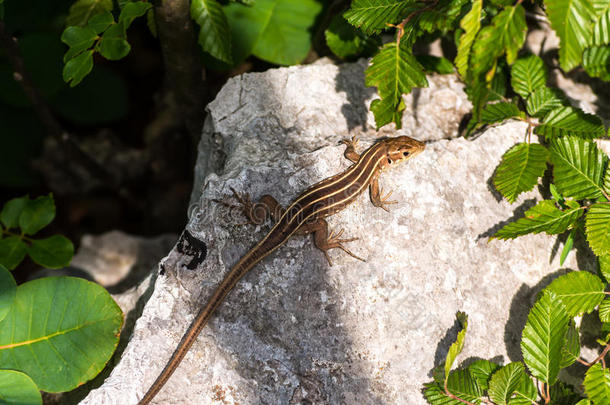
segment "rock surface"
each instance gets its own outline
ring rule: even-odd
[[[156,398],[156,403],[247,404],[424,404],[422,384],[431,380],[431,370],[442,362],[454,337],[455,311],[464,311],[470,316],[465,348],[458,362],[472,357],[495,358],[508,362],[520,359],[519,340],[525,320],[536,293],[556,275],[559,267],[555,237],[532,235],[509,242],[487,241],[492,232],[541,198],[536,190],[522,196],[513,206],[498,198],[489,181],[504,151],[524,138],[525,125],[517,121],[489,129],[474,140],[452,139],[469,104],[455,76],[430,77],[431,87],[409,98],[403,131],[384,130],[382,135],[407,134],[429,142],[425,151],[407,164],[383,174],[380,182],[398,202],[388,213],[371,205],[366,194],[355,204],[328,219],[331,228],[359,238],[348,247],[367,260],[363,263],[339,251],[330,251],[335,266],[330,267],[308,237],[295,237],[245,276],[212,319],[172,378]],[[272,192],[284,206],[308,185],[349,167],[338,140],[360,133],[362,146],[369,145],[374,135],[372,118],[366,109],[374,94],[362,86],[363,63],[348,65],[317,65],[278,69],[232,79],[210,106],[205,132],[215,135],[215,149],[209,154],[201,153],[187,231],[162,263],[155,288],[121,360],[103,386],[89,394],[84,404],[135,404],[158,375],[193,317],[232,265],[266,233],[270,226],[237,225],[245,220],[238,211],[211,200],[232,201],[229,186],[256,197]],[[569,255],[566,267],[585,269],[592,267],[585,248]],[[201,150],[211,147],[203,140]]]

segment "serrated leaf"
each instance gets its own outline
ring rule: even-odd
[[[68,26],[63,32],[61,36],[61,41],[68,45],[70,48],[64,56],[63,61],[66,62],[85,50],[89,49],[93,44],[97,38],[97,34],[91,27]]]
[[[598,149],[594,142],[579,138],[573,137],[561,137],[552,141],[550,146],[551,158],[553,169],[554,184],[563,196],[577,199],[592,198],[597,198],[602,195],[602,181],[603,169],[608,159],[604,153]]]
[[[556,88],[539,87],[532,92],[527,98],[527,110],[530,115],[538,118],[542,117],[550,111],[559,107],[566,105],[565,96],[562,91]]]
[[[204,51],[218,59],[229,64],[232,63],[231,44],[231,33],[229,27],[227,18],[220,4],[214,0],[193,0],[191,3],[191,16],[201,28],[199,34],[198,41]]]
[[[462,328],[458,333],[456,340],[450,347],[445,361],[445,379],[447,379],[450,373],[451,368],[458,354],[462,351],[464,344],[465,336],[467,329],[468,324],[467,320],[467,316],[463,313],[458,312],[456,315],[461,324]]]
[[[562,359],[560,364],[560,368],[564,368],[569,366],[573,364],[580,356],[580,339],[579,330],[576,326],[572,320],[566,334],[566,341],[562,349]]]
[[[492,238],[505,239],[511,239],[531,233],[536,233],[545,232],[548,234],[558,234],[563,232],[569,228],[582,214],[582,210],[573,208],[562,210],[558,209],[553,201],[549,200],[543,200],[533,207],[526,211],[525,216],[514,222],[507,224],[496,233]]]
[[[495,363],[488,360],[477,360],[469,365],[467,369],[475,380],[476,380],[477,384],[482,391],[487,391],[489,386],[489,381],[494,373],[502,367]]]
[[[528,376],[525,372],[521,375],[521,379],[514,391],[514,396],[509,400],[508,405],[530,405],[536,403],[538,395],[536,387],[533,382],[529,375]]]
[[[556,381],[558,382],[550,387],[550,404],[557,405],[571,405],[579,401],[582,397],[580,394],[576,393],[573,387],[560,381]]]
[[[598,256],[598,266],[599,272],[604,278],[606,282],[610,282],[610,255],[601,255],[603,256]]]
[[[78,0],[69,8],[69,13],[66,19],[66,26],[84,26],[92,16],[108,11],[112,11],[113,5],[111,0]]]
[[[594,21],[592,32],[593,30],[591,45],[596,45],[598,46],[610,44],[610,8],[607,4],[605,11],[599,14],[598,18]]]
[[[0,397],[3,405],[42,405],[42,398],[38,388],[32,379],[25,374],[14,370],[4,370],[0,370]]]
[[[84,78],[84,77],[90,73],[93,67],[93,49],[88,51],[84,52],[66,62],[63,69],[63,78],[65,82],[70,84],[70,88],[79,84]]]
[[[610,254],[610,203],[597,203],[590,206],[586,218],[586,236],[590,247],[597,256],[601,256]]]
[[[27,201],[19,217],[19,225],[23,233],[31,236],[49,224],[55,218],[55,207],[52,195],[47,196],[40,196],[35,199]]]
[[[606,297],[602,302],[599,307],[599,314],[600,320],[605,323],[606,323],[610,322],[610,298]]]
[[[377,33],[389,28],[388,24],[396,24],[406,17],[409,8],[413,6],[414,2],[407,0],[354,0],[351,4],[350,8],[343,14],[344,18],[351,24],[361,29],[365,34],[369,35]]]
[[[101,13],[94,16],[89,19],[87,26],[92,29],[98,34],[102,33],[105,30],[114,22],[114,19],[111,12],[107,11],[108,12]]]
[[[6,316],[8,312],[14,301],[15,296],[16,292],[16,283],[14,279],[8,269],[1,265],[0,266],[0,321]]]
[[[587,48],[583,54],[583,66],[588,74],[593,77],[597,77],[605,81],[610,81],[610,46],[598,46]]]
[[[68,239],[61,235],[54,235],[48,238],[37,240],[33,240],[27,251],[28,255],[38,264],[44,267],[54,269],[65,267],[69,264],[74,254],[74,248],[72,242]]]
[[[488,397],[498,405],[506,405],[521,382],[524,376],[527,377],[523,364],[519,362],[513,362],[506,365],[496,372],[493,375],[489,383]]]
[[[548,384],[554,384],[557,379],[561,357],[561,352],[567,331],[569,319],[564,306],[560,299],[551,290],[544,290],[540,298],[534,305],[530,312],[522,335],[521,348],[525,363],[533,376]]]
[[[515,104],[507,102],[498,102],[500,103],[487,104],[482,111],[481,116],[481,121],[487,124],[500,123],[507,119],[517,117],[521,117],[524,115]]]
[[[369,56],[376,52],[377,48],[381,45],[381,41],[379,37],[369,37],[363,34],[357,29],[351,25],[340,15],[335,15],[331,21],[329,27],[325,31],[326,44],[335,55],[343,59],[351,59],[360,56]]]
[[[122,23],[118,23],[116,24],[112,24],[103,34],[99,43],[99,51],[102,56],[109,60],[119,60],[126,56],[130,51],[131,47],[129,43],[127,42],[125,29]]]
[[[0,240],[0,265],[1,265],[11,270],[15,269],[21,262],[24,258],[27,251],[27,246],[19,236],[10,236]]]
[[[424,384],[424,395],[429,404],[434,405],[463,405],[463,403],[457,400],[450,397],[445,393],[444,388],[440,384],[433,382]]]
[[[538,56],[531,55],[526,57],[518,59],[511,68],[511,85],[516,93],[525,99],[536,90],[546,86],[546,79],[547,75],[544,63]]]
[[[592,400],[595,405],[606,405],[610,403],[610,371],[603,367],[601,363],[596,363],[587,370],[584,381],[584,388],[588,398]]]
[[[430,33],[434,33],[436,31],[440,31],[444,32],[451,31],[455,28],[454,24],[456,19],[461,15],[461,11],[464,5],[471,2],[468,0],[439,0],[435,7],[430,8],[424,3],[418,8],[411,11],[416,13],[415,17],[417,24],[421,29]]]
[[[472,47],[469,66],[469,71],[473,77],[484,77],[484,82],[490,82],[492,75],[495,71],[497,60],[502,54],[503,48],[499,46],[501,39],[499,30],[494,25],[489,25],[483,27],[478,33]]]
[[[498,29],[501,42],[496,46],[502,46],[506,54],[506,60],[509,65],[514,63],[517,56],[517,52],[522,48],[525,38],[527,28],[525,20],[525,11],[521,3],[514,6],[507,6],[494,18],[492,22]]]
[[[563,266],[564,262],[572,248],[573,247],[574,239],[576,233],[576,229],[572,229],[569,233],[561,253],[560,258],[560,266]]]
[[[476,404],[480,404],[480,398],[482,394],[479,387],[477,386],[476,381],[467,370],[454,370],[449,376],[447,380],[447,387],[448,391],[462,399]]]
[[[572,317],[593,311],[604,298],[604,293],[605,285],[597,276],[585,271],[574,271],[561,276],[554,280],[547,288],[555,293],[556,296],[560,298],[564,305],[568,315]]]
[[[427,73],[431,73],[448,74],[454,73],[454,67],[452,63],[447,59],[443,57],[438,57],[431,55],[414,55],[418,61],[422,66]]]
[[[152,8],[152,4],[147,2],[139,1],[132,1],[134,2],[129,2],[124,5],[119,16],[119,22],[123,24],[125,29],[128,29],[134,19],[143,16],[148,10]]]
[[[591,18],[594,14],[594,11],[589,0],[544,0],[545,10],[551,26],[556,33],[560,40],[559,55],[560,66],[564,71],[568,72],[580,64],[582,53],[586,46],[590,36]]]
[[[28,200],[29,200],[28,195],[12,199],[5,203],[0,214],[0,220],[4,225],[7,229],[16,228],[19,226],[19,217]]]
[[[123,321],[123,313],[104,288],[92,282],[72,277],[47,277],[24,283],[18,286],[15,301],[8,314],[0,323],[0,363],[3,367],[25,372],[34,380],[40,390],[51,392],[61,392],[73,389],[94,377],[102,370],[114,351],[119,339],[119,334]]]
[[[378,128],[394,120],[397,128],[401,128],[400,113],[404,107],[401,95],[410,93],[413,87],[427,87],[428,83],[422,67],[413,55],[408,47],[402,43],[398,45],[394,42],[384,45],[378,53],[371,59],[371,65],[365,70],[365,85],[377,87],[381,100],[371,104],[371,109],[375,115],[376,123]]]
[[[474,0],[470,11],[460,20],[460,27],[464,30],[464,34],[460,37],[459,44],[457,48],[457,54],[455,60],[455,64],[458,71],[462,78],[466,78],[468,70],[470,56],[472,45],[480,28],[480,23],[482,11],[482,0]]]
[[[539,178],[544,172],[549,154],[548,150],[540,144],[520,143],[511,148],[503,155],[502,160],[496,171],[493,181],[496,189],[511,203],[515,201],[519,194],[531,190],[536,184]]]

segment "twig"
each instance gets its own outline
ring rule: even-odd
[[[412,12],[404,19],[397,25],[389,25],[394,27],[398,30],[397,37],[397,45],[400,45],[400,40],[404,33],[404,28],[407,23],[416,15],[428,10],[432,9],[438,4],[438,0],[434,0],[432,3],[425,7]]]

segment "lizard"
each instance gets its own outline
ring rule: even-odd
[[[384,195],[378,181],[380,173],[421,153],[426,144],[406,136],[398,137],[381,139],[362,154],[356,152],[358,141],[356,137],[341,142],[347,145],[343,155],[353,163],[349,168],[338,174],[320,181],[307,189],[285,209],[270,195],[264,195],[259,200],[260,204],[253,204],[247,194],[242,197],[236,191],[232,190],[250,222],[258,223],[261,218],[265,221],[269,216],[276,222],[270,231],[235,264],[215,290],[205,306],[201,309],[188,328],[174,352],[162,371],[141,400],[138,405],[148,404],[161,389],[176,369],[212,315],[241,278],[260,261],[283,245],[292,236],[313,233],[315,246],[323,252],[328,262],[332,264],[327,250],[338,248],[358,259],[362,260],[342,245],[357,238],[341,239],[342,231],[329,233],[328,224],[324,218],[341,210],[351,203],[368,187],[372,204],[387,211],[387,206],[397,201],[387,201],[392,192]],[[262,214],[260,208],[265,209]]]

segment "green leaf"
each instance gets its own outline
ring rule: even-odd
[[[512,362],[503,367],[495,373],[493,375],[489,383],[488,397],[498,405],[506,405],[521,382],[524,377],[527,377],[523,364],[519,362]]]
[[[577,231],[576,229],[572,229],[569,233],[561,253],[560,258],[560,266],[564,266],[563,265],[567,256],[571,250],[573,246],[574,238]]]
[[[580,400],[580,401],[575,404],[577,405],[591,405],[593,404],[589,401],[591,400],[585,399],[584,399]]]
[[[384,45],[378,53],[371,59],[371,65],[365,70],[365,84],[369,87],[373,86],[377,87],[381,100],[374,100],[370,108],[374,113],[378,129],[390,122],[395,122],[397,128],[401,128],[400,114],[404,108],[404,103],[401,95],[410,93],[413,87],[427,87],[428,85],[423,68],[412,54],[409,48],[402,43],[398,45],[393,42]]]
[[[114,24],[114,19],[111,12],[107,11],[106,12],[98,14],[92,17],[89,21],[87,25],[90,28],[94,30],[96,34],[99,34],[106,30],[113,22]]]
[[[520,143],[511,148],[503,155],[502,160],[496,171],[493,181],[496,189],[512,204],[520,193],[531,190],[536,184],[539,177],[543,175],[549,154],[548,150],[540,144]]]
[[[456,316],[462,327],[462,328],[458,333],[456,340],[450,347],[445,361],[445,379],[447,379],[449,375],[454,362],[457,356],[462,350],[464,345],[465,335],[467,330],[468,324],[467,315],[461,312],[457,312]]]
[[[22,197],[12,199],[5,203],[0,214],[0,221],[5,225],[6,229],[17,228],[19,225],[19,218],[24,207],[29,199],[27,195]]]
[[[15,297],[16,291],[16,283],[10,272],[4,266],[0,265],[0,322],[6,316],[9,310],[13,303]]]
[[[511,86],[515,92],[525,99],[532,93],[538,89],[546,87],[546,79],[547,75],[544,63],[540,57],[532,55],[518,59],[513,65],[511,69]]]
[[[191,16],[201,28],[199,34],[198,41],[203,50],[207,52],[214,57],[226,63],[232,63],[231,44],[231,35],[227,18],[220,4],[215,0],[193,0],[191,3]]]
[[[551,161],[554,166],[553,171],[554,183],[559,191],[566,197],[572,197],[576,199],[593,198],[599,198],[602,194],[602,183],[603,169],[607,161],[607,157],[603,152],[599,150],[594,142],[579,138],[573,137],[561,137],[553,140],[550,145]]]
[[[450,392],[462,399],[476,404],[480,404],[480,398],[482,393],[476,383],[476,381],[467,370],[455,370],[448,376],[447,383],[447,387]]]
[[[535,117],[541,118],[550,111],[566,104],[565,96],[562,91],[556,88],[539,87],[531,93],[527,99],[527,110],[529,114]]]
[[[80,83],[86,75],[90,73],[93,67],[93,49],[82,53],[71,59],[64,65],[63,72],[63,78],[65,82],[69,83],[71,87],[73,87]]]
[[[576,326],[573,320],[572,320],[566,334],[566,341],[562,349],[562,359],[560,364],[560,368],[564,368],[569,366],[573,364],[580,356],[580,339],[579,330]]]
[[[559,55],[560,66],[564,71],[568,72],[580,64],[582,53],[586,46],[590,36],[591,18],[594,14],[594,11],[589,0],[544,0],[545,10],[551,26],[556,33],[560,40]]]
[[[18,287],[15,302],[8,314],[0,323],[0,364],[7,368],[22,371],[29,375],[41,390],[49,392],[61,392],[73,389],[94,377],[100,372],[115,350],[123,320],[122,312],[104,288],[92,282],[77,278],[67,277],[47,277],[22,284]]]
[[[514,392],[514,397],[509,400],[508,405],[530,405],[536,403],[538,395],[536,387],[534,383],[530,377],[524,372],[521,375],[521,379]]]
[[[152,4],[147,2],[139,1],[129,2],[124,5],[120,13],[119,18],[119,23],[123,23],[125,29],[128,29],[134,19],[143,16],[148,10],[152,8]]]
[[[427,4],[421,3],[411,9],[408,13],[415,13],[414,19],[411,20],[413,25],[418,25],[420,29],[430,33],[435,33],[436,31],[447,32],[455,30],[455,20],[462,15],[462,10],[465,5],[472,3],[468,0],[439,0],[434,7],[430,8]]]
[[[480,28],[480,23],[482,15],[482,0],[474,0],[471,9],[460,21],[460,27],[464,30],[464,34],[461,35],[457,49],[457,54],[455,60],[455,64],[458,71],[462,78],[466,78],[467,76],[472,45]]]
[[[454,67],[450,60],[443,57],[439,57],[431,55],[427,55],[414,55],[418,61],[422,66],[426,72],[430,73],[449,74],[454,73]]]
[[[498,102],[500,103],[487,104],[483,110],[481,116],[481,121],[487,124],[499,123],[510,118],[519,117],[524,117],[524,115],[515,104],[507,102]]]
[[[19,225],[23,233],[27,235],[33,235],[46,226],[55,218],[55,207],[52,195],[47,196],[41,196],[32,200],[28,200],[23,209],[19,218]]]
[[[369,56],[375,53],[377,49],[381,44],[380,37],[369,37],[363,34],[358,30],[347,22],[341,15],[335,15],[331,21],[329,27],[325,31],[326,42],[330,50],[337,56],[343,59],[352,59],[361,56]]]
[[[121,22],[117,24],[112,24],[103,34],[99,43],[99,51],[102,56],[109,60],[119,60],[126,56],[130,51],[131,47],[126,38],[125,28]]]
[[[605,136],[605,128],[599,117],[595,115],[586,113],[579,109],[567,106],[565,106],[550,111],[545,117],[542,124],[535,128],[535,133],[541,135],[545,136],[547,140],[556,137],[567,135],[572,135],[587,138],[595,138]]]
[[[353,0],[349,9],[343,14],[344,18],[351,24],[359,28],[367,35],[378,33],[388,28],[388,24],[394,24],[398,23],[403,19],[410,8],[414,6],[414,2],[407,0]]]
[[[521,347],[524,361],[533,376],[548,384],[554,384],[557,379],[561,357],[561,353],[568,327],[569,318],[560,299],[551,290],[544,290],[539,300],[535,303],[528,316],[522,336]]]
[[[601,273],[607,283],[608,282],[610,281],[610,255],[603,255],[598,257],[598,265],[599,273]]]
[[[606,45],[610,43],[610,9],[606,2],[606,7],[605,11],[601,13],[595,21],[592,29],[593,33],[591,45],[598,45],[596,46]]]
[[[531,233],[536,233],[545,232],[548,234],[558,234],[563,232],[569,228],[582,214],[582,210],[578,208],[573,208],[562,210],[558,209],[553,201],[549,200],[543,200],[533,207],[526,211],[525,216],[514,222],[507,224],[496,233],[492,238],[505,239],[511,239]]]
[[[74,254],[74,248],[72,242],[62,235],[53,235],[51,237],[39,240],[33,240],[32,243],[27,252],[34,262],[44,267],[54,269],[65,267],[69,264]]]
[[[10,236],[0,240],[0,265],[4,266],[10,270],[15,269],[22,261],[27,251],[27,245],[23,242],[19,236]]]
[[[550,387],[550,397],[551,401],[549,403],[553,405],[571,405],[582,399],[582,397],[580,394],[576,393],[573,387],[560,381]]]
[[[71,26],[75,25],[84,26],[92,16],[108,11],[112,11],[113,5],[111,0],[77,0],[70,8],[68,16],[66,19],[66,25]]]
[[[477,384],[482,391],[487,391],[489,386],[489,381],[494,373],[502,367],[495,363],[488,360],[477,360],[469,365],[467,369],[475,380]]]
[[[321,2],[313,0],[257,0],[252,7],[245,7],[236,3],[229,3],[224,9],[230,25],[232,36],[233,62],[236,64],[240,63],[251,54],[259,58],[272,63],[284,65],[292,65],[302,62],[310,51],[312,32],[315,21],[322,8]]]
[[[598,256],[610,254],[610,204],[606,203],[597,203],[590,206],[586,218],[586,236],[590,246],[594,253]]]
[[[70,48],[64,56],[63,61],[65,62],[73,58],[82,52],[90,48],[96,40],[97,36],[95,31],[89,27],[69,26],[62,32],[61,41],[68,45]]]
[[[0,370],[0,400],[3,405],[42,405],[42,398],[38,388],[31,378],[25,374],[14,370]]]
[[[463,403],[459,401],[448,396],[445,392],[443,387],[439,383],[434,382],[424,384],[424,395],[429,404],[434,405],[463,405]]]
[[[600,320],[605,323],[606,323],[610,322],[610,298],[606,297],[602,302],[599,307],[599,314]]]
[[[587,48],[583,54],[583,66],[588,74],[593,77],[597,77],[605,81],[610,81],[610,46],[597,46],[595,47]]]
[[[147,21],[147,25],[152,36],[156,38],[158,37],[157,28],[154,12],[154,9],[150,9],[147,13],[146,17]]]
[[[495,46],[501,46],[504,50],[506,54],[506,59],[508,64],[513,64],[517,58],[517,53],[523,45],[527,29],[525,18],[525,11],[522,5],[506,6],[492,21],[493,25],[496,26],[499,32],[500,43]]]
[[[584,384],[585,391],[589,399],[592,400],[595,405],[607,405],[610,401],[610,372],[599,363],[597,363],[588,369],[585,375]]]
[[[574,271],[561,276],[554,280],[547,288],[553,292],[564,304],[567,314],[571,317],[581,315],[584,313],[589,313],[595,309],[604,298],[604,293],[605,285],[597,276],[585,271]]]

